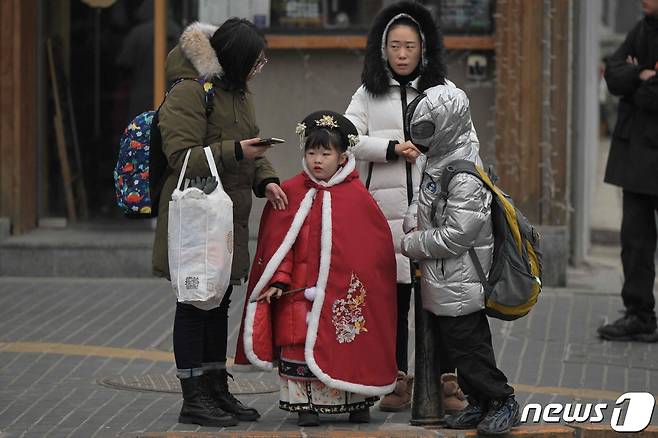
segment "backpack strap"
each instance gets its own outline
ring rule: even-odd
[[[476,270],[480,281],[485,291],[485,297],[489,297],[493,289],[490,284],[487,276],[478,257],[474,247],[470,247],[468,251],[469,255],[474,266]]]
[[[208,117],[212,112],[214,105],[214,100],[213,98],[215,94],[216,89],[212,81],[207,81],[201,78],[198,78],[197,81],[203,86],[205,93],[206,116]]]
[[[449,163],[445,166],[441,176],[441,194],[444,199],[447,199],[449,184],[454,176],[459,173],[467,173],[484,182],[481,175],[477,169],[475,163],[467,160],[456,160]]]
[[[172,91],[175,86],[182,82],[186,80],[193,80],[199,83],[203,88],[205,92],[204,101],[205,99],[206,115],[207,118],[212,112],[214,104],[214,100],[213,98],[216,92],[216,89],[212,81],[207,81],[202,78],[185,77],[183,78],[179,78],[172,83],[165,95],[165,97],[158,108],[156,112],[159,112],[161,106],[163,105],[167,95]]]

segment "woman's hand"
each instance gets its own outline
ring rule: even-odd
[[[263,294],[261,294],[258,301],[266,300],[269,304],[270,303],[272,298],[277,298],[277,299],[281,296],[283,292],[281,289],[275,287],[271,287]]]
[[[252,146],[262,140],[259,138],[253,138],[240,141],[240,145],[242,149],[243,155],[245,159],[252,159],[263,156],[272,146]]]
[[[268,183],[265,189],[265,195],[269,202],[271,203],[275,210],[285,210],[288,205],[288,200],[286,195],[282,188],[278,184],[274,183]]]
[[[398,143],[395,147],[395,151],[397,155],[403,157],[407,161],[413,164],[421,153],[415,146],[411,141],[406,141],[403,143]]]
[[[640,72],[639,77],[642,81],[646,81],[656,75],[656,71],[654,70],[645,69]]]

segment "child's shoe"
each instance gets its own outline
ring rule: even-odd
[[[453,429],[474,429],[478,426],[485,416],[486,412],[482,408],[476,401],[469,397],[468,398],[468,404],[464,409],[457,413],[446,418],[446,427]]]
[[[512,395],[503,400],[495,400],[491,402],[485,417],[477,426],[478,433],[485,435],[501,435],[510,432],[513,427],[520,425],[520,411],[519,406],[513,395]]]
[[[448,415],[453,415],[463,410],[467,404],[465,396],[458,384],[458,376],[454,373],[444,373],[441,377],[443,396],[442,402],[444,413]]]
[[[297,425],[304,427],[312,427],[319,426],[320,422],[318,413],[313,411],[303,411],[298,413],[298,418]]]
[[[392,393],[386,395],[379,403],[379,410],[387,412],[399,412],[408,409],[411,405],[411,398],[413,386],[413,376],[410,376],[399,370],[396,385]]]
[[[354,423],[369,423],[370,421],[370,412],[369,408],[364,408],[364,409],[356,411],[351,412],[349,415],[349,422]]]

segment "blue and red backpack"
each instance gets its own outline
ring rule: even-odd
[[[117,204],[123,210],[125,217],[136,218],[152,218],[157,216],[160,194],[163,185],[170,172],[165,154],[162,149],[162,140],[158,124],[159,109],[144,112],[135,117],[124,131],[120,139],[118,160],[114,172],[114,179]],[[213,99],[215,89],[212,82],[194,78],[182,78],[175,81],[169,89],[169,93],[179,83],[185,80],[197,80],[204,88],[205,92],[206,118],[212,113]]]

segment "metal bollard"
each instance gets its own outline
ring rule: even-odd
[[[419,283],[416,283],[414,288],[415,324],[415,372],[411,419],[410,424],[418,426],[436,425],[442,423],[444,415],[442,403],[442,392],[440,380],[440,361],[436,346],[436,329],[431,316],[422,306]]]

